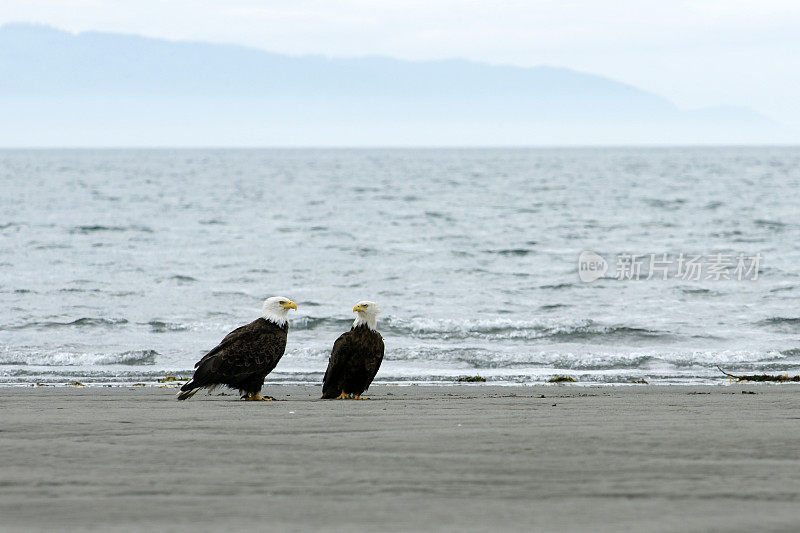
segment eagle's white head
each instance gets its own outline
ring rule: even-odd
[[[365,325],[372,330],[376,330],[377,315],[381,312],[379,306],[376,302],[364,300],[359,302],[354,306],[353,311],[358,313],[352,327],[357,327],[361,325]]]
[[[298,309],[294,301],[282,296],[276,296],[265,299],[262,308],[262,316],[267,320],[269,320],[281,326],[285,325],[287,322],[288,313],[290,309]]]

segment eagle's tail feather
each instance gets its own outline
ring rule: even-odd
[[[177,400],[185,400],[190,398],[195,394],[197,393],[199,389],[191,389],[193,390],[185,391],[180,391],[177,396]]]
[[[197,393],[200,388],[194,382],[194,380],[190,380],[190,381],[183,385],[180,391],[177,396],[178,401],[185,400],[190,398]]]

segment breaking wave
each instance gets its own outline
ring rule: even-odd
[[[468,339],[472,338],[490,340],[548,340],[556,342],[597,341],[617,341],[674,340],[679,337],[672,333],[652,329],[621,325],[605,325],[586,319],[567,323],[552,321],[522,321],[500,318],[484,320],[469,320],[463,321],[420,318],[414,319],[388,318],[385,328],[394,334],[433,339]]]
[[[424,339],[452,340],[457,339],[510,340],[546,340],[557,342],[650,341],[654,340],[667,341],[677,340],[679,336],[673,333],[647,328],[622,325],[609,325],[597,323],[588,319],[566,323],[554,321],[522,321],[502,318],[467,320],[420,318],[405,319],[390,316],[380,320],[378,329],[385,334]],[[300,317],[289,321],[291,328],[297,330],[331,329],[345,331],[352,325],[352,319],[337,319],[314,317]]]
[[[103,318],[84,317],[75,320],[63,322],[55,321],[47,321],[31,322],[18,326],[13,326],[7,329],[27,329],[29,328],[36,329],[73,328],[74,327],[112,327],[127,324],[128,320],[121,318],[111,318],[109,319]]]
[[[716,368],[717,364],[732,372],[785,372],[789,369],[800,367],[800,350],[794,349],[777,352],[758,353],[744,351],[670,352],[592,353],[516,352],[498,353],[483,349],[463,348],[442,349],[436,346],[422,346],[388,349],[375,383],[419,384],[453,383],[458,377],[480,375],[493,384],[545,383],[553,375],[568,375],[585,384],[636,383],[723,383],[727,378]],[[0,383],[19,384],[42,382],[53,384],[68,384],[74,381],[90,384],[130,384],[142,382],[158,385],[158,379],[168,375],[180,376],[179,380],[188,379],[192,372],[190,363],[156,364],[158,353],[151,349],[107,355],[65,352],[37,356],[0,354]],[[267,377],[267,383],[306,384],[319,385],[324,371],[329,350],[309,347],[297,347],[287,351],[280,365]],[[129,369],[109,368],[108,365],[129,365]]]
[[[674,352],[652,351],[612,352],[593,351],[580,353],[545,351],[521,352],[517,351],[499,352],[478,348],[459,348],[445,349],[429,346],[394,349],[387,353],[386,360],[396,361],[433,363],[437,365],[459,365],[474,369],[502,369],[539,367],[589,371],[594,370],[671,368],[675,369],[703,367],[714,368],[718,365],[727,365],[735,369],[783,367],[787,364],[800,364],[800,350],[772,351],[765,353],[755,353],[751,351],[688,351]]]
[[[290,328],[298,330],[311,330],[330,327],[331,328],[340,329],[343,331],[349,329],[353,322],[352,318],[347,319],[314,317],[306,316],[302,316],[290,320]]]
[[[152,365],[156,363],[156,359],[159,354],[156,350],[143,350],[129,351],[113,354],[70,352],[71,351],[59,351],[48,353],[29,353],[13,352],[9,350],[5,353],[0,353],[0,365],[43,366],[78,366],[109,365],[128,365],[132,366],[145,365]]]

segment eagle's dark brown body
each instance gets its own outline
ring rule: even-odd
[[[365,325],[360,325],[344,333],[334,343],[327,370],[324,377],[322,399],[333,399],[339,397],[342,393],[356,395],[361,395],[368,388],[378,371],[384,355],[384,343],[380,334]]]
[[[196,364],[193,378],[182,387],[178,400],[189,398],[199,388],[225,385],[238,390],[243,396],[259,394],[265,378],[276,366],[284,353],[287,341],[288,323],[281,326],[269,320],[260,318],[231,332],[213,349]]]

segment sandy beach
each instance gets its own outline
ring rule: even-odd
[[[639,531],[794,530],[800,513],[800,388],[793,386],[733,385],[702,387],[609,387],[373,386],[369,401],[319,401],[317,387],[291,386],[265,388],[278,402],[239,402],[235,397],[200,394],[190,401],[176,403],[173,389],[153,388],[38,387],[0,389],[0,529],[10,531],[50,529],[158,530],[219,530],[223,528],[348,531],[367,527],[390,531],[441,530]]]

